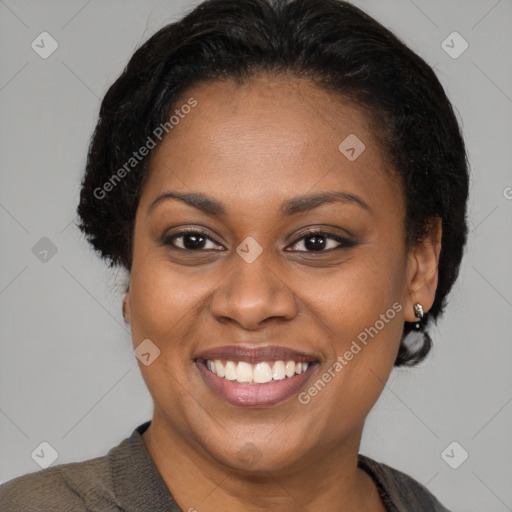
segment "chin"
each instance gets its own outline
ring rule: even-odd
[[[302,445],[300,442],[292,442],[288,436],[287,441],[282,441],[278,443],[269,441],[264,439],[259,440],[251,440],[234,442],[225,447],[217,445],[205,448],[216,461],[237,472],[255,475],[268,476],[267,472],[286,472],[291,468],[295,468],[299,465],[302,458],[306,462],[306,455],[299,452],[297,448]]]

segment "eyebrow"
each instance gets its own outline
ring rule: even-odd
[[[320,193],[298,196],[285,201],[280,208],[280,214],[284,217],[286,217],[309,211],[325,204],[336,202],[355,204],[373,215],[374,213],[370,206],[360,197],[356,195],[342,191]],[[228,213],[226,207],[220,202],[202,193],[180,193],[172,191],[168,191],[156,198],[151,204],[148,209],[148,216],[157,205],[167,200],[176,199],[209,215],[214,216],[224,216]]]

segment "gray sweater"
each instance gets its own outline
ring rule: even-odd
[[[149,421],[135,428],[131,435],[109,451],[107,455],[83,461],[58,465],[12,479],[0,486],[0,512],[181,512],[155,466],[143,442],[142,435],[149,425]],[[427,489],[407,475],[384,464],[379,463],[360,454],[358,465],[368,473],[376,483],[384,504],[389,512],[448,512]]]

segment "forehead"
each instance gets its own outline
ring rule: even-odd
[[[367,117],[354,105],[333,94],[319,88],[307,80],[270,77],[259,77],[241,85],[230,81],[202,84],[187,91],[173,108],[182,114],[178,123],[151,155],[149,178],[143,196],[154,196],[167,188],[185,191],[199,191],[215,195],[222,201],[242,200],[245,205],[261,206],[263,198],[270,200],[312,191],[318,192],[346,188],[347,192],[364,193],[370,202],[383,193],[400,193],[395,180],[391,180],[388,165]],[[180,109],[192,98],[198,103],[193,109]]]

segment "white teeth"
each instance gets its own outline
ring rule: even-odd
[[[225,367],[225,378],[229,380],[236,380],[237,376],[236,375],[236,366],[234,362],[232,361],[227,361]]]
[[[253,373],[253,378],[254,382],[259,383],[266,383],[272,381],[272,370],[269,364],[265,362],[256,364]]]
[[[294,361],[287,361],[285,368],[285,373],[287,377],[292,377],[295,373],[295,366],[296,366]]]
[[[306,362],[283,361],[267,362],[260,362],[256,364],[251,364],[244,361],[234,362],[235,361],[207,360],[206,365],[208,369],[219,377],[234,381],[235,380],[240,383],[249,383],[264,384],[273,381],[283,380],[286,376],[289,378],[304,372],[309,368],[310,363]]]
[[[250,364],[242,361],[240,361],[237,366],[236,371],[236,377],[237,381],[241,383],[246,382],[251,382],[253,379],[253,375],[252,368]]]
[[[216,366],[214,362],[210,360],[207,361],[207,366],[210,371],[215,374],[217,373]]]
[[[217,371],[213,373],[215,373],[220,377],[225,377],[225,370],[223,365],[220,360],[215,360],[214,362],[216,370]]]
[[[275,380],[280,380],[284,379],[286,375],[285,372],[285,365],[283,361],[276,361],[273,366],[272,369],[272,379]]]
[[[304,371],[303,368],[303,364],[304,363],[300,362],[296,364],[295,372],[296,374],[300,374]]]

